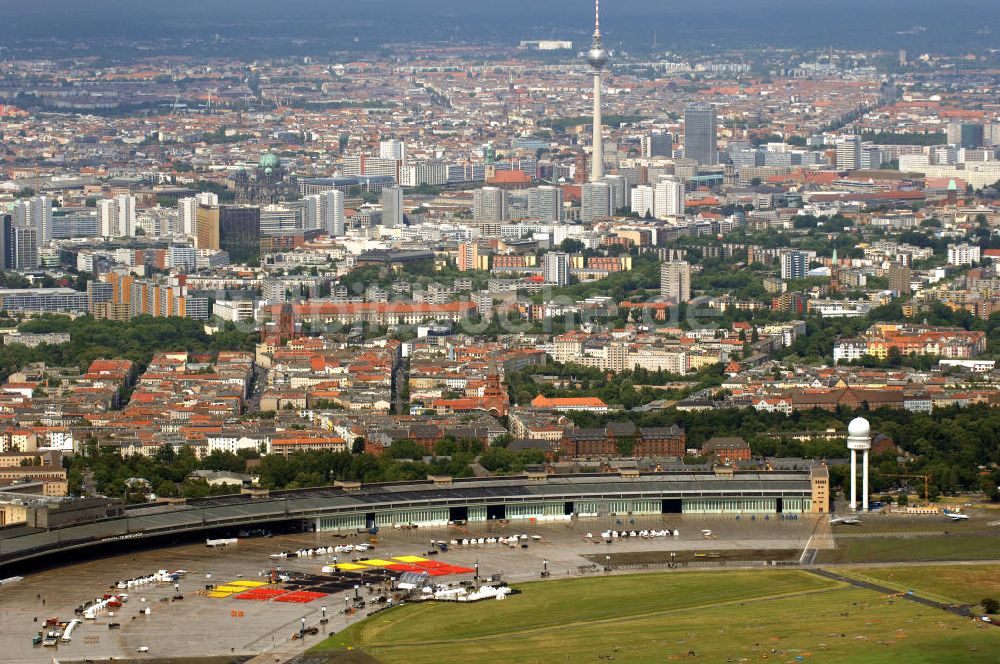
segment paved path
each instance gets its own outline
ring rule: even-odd
[[[826,569],[807,569],[808,572],[818,576],[847,583],[858,588],[875,591],[885,595],[901,595],[904,599],[933,608],[949,611],[963,617],[969,617],[971,614],[967,606],[947,604],[929,599],[909,592],[901,594],[899,590],[858,579],[842,575]]]

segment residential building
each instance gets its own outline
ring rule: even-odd
[[[396,139],[380,140],[379,151],[379,159],[406,161],[406,146],[404,142]]]
[[[386,228],[398,228],[403,226],[404,217],[403,206],[403,191],[401,187],[395,186],[384,188],[381,193],[382,215],[382,225]]]
[[[947,260],[948,264],[956,266],[969,265],[981,262],[981,248],[977,245],[972,245],[964,243],[956,245],[949,245],[948,248]]]
[[[196,235],[197,231],[197,212],[200,204],[198,198],[194,197],[183,198],[178,201],[178,231],[190,236]]]
[[[631,206],[632,212],[638,214],[641,218],[654,217],[655,201],[655,191],[653,187],[648,185],[640,185],[633,188],[631,195]]]
[[[541,222],[558,223],[562,221],[563,196],[562,191],[559,187],[544,185],[528,190],[528,217],[533,220],[537,220]]]
[[[474,192],[473,220],[478,221],[485,221],[500,222],[508,219],[507,206],[508,193],[504,190],[496,187],[482,187]]]
[[[48,196],[42,195],[16,201],[13,210],[13,220],[16,226],[35,228],[35,237],[38,248],[44,246],[52,239],[53,221],[53,211],[52,201]]]
[[[662,263],[660,275],[660,292],[662,296],[669,299],[675,303],[680,303],[689,301],[691,297],[690,292],[690,264],[685,261],[670,261]]]
[[[543,276],[545,283],[561,287],[567,285],[569,278],[569,255],[565,253],[549,252],[543,256]]]
[[[580,217],[581,221],[588,223],[595,221],[609,218],[612,212],[611,205],[611,194],[610,187],[605,181],[595,181],[581,185],[581,206]]]
[[[105,199],[98,201],[98,213],[101,236],[106,238],[127,237],[133,237],[136,233],[136,200],[134,196],[121,195],[111,199]]]
[[[847,135],[839,138],[836,146],[837,168],[841,170],[856,170],[862,168],[862,142],[860,136],[852,135]]]
[[[668,177],[659,179],[655,186],[653,216],[660,219],[684,215],[685,207],[685,184],[677,179]]]
[[[791,279],[800,279],[805,277],[808,271],[808,258],[806,254],[798,251],[786,251],[781,254],[781,278],[786,280]]]
[[[888,280],[889,278],[889,288],[898,296],[909,295],[911,292],[911,287],[912,273],[910,267],[904,265],[894,264],[889,267]]]

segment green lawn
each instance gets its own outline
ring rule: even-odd
[[[823,563],[896,562],[915,561],[994,560],[1000,557],[1000,537],[980,536],[955,536],[949,537],[894,538],[882,539],[837,539],[837,549],[819,551],[816,562]]]
[[[872,581],[903,590],[912,590],[918,594],[938,601],[974,605],[984,598],[988,597],[1000,599],[1000,565],[947,565],[889,568],[854,569],[848,571],[840,571],[853,577]]]
[[[320,645],[312,652],[361,650],[388,664],[415,664],[468,661],[567,662],[595,661],[609,655],[617,662],[656,663],[690,659],[709,662],[741,661],[793,661],[797,655],[816,662],[993,662],[1000,643],[1000,630],[906,601],[890,599],[798,571],[740,571],[736,572],[674,573],[579,579],[523,584],[521,595],[469,605],[419,604],[404,606],[362,621]]]

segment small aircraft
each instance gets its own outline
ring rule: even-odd
[[[833,525],[861,525],[861,519],[857,517],[845,516],[841,517],[834,517],[830,519],[829,523]]]
[[[970,516],[966,514],[955,512],[944,511],[945,516],[954,521],[970,520]]]

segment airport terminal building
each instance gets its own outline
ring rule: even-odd
[[[338,482],[332,487],[276,492],[249,488],[242,494],[167,504],[135,506],[122,510],[120,506],[99,517],[88,510],[85,516],[60,519],[60,511],[72,512],[72,504],[28,506],[29,525],[8,528],[0,542],[0,565],[113,542],[117,548],[149,538],[165,539],[258,528],[289,528],[308,531],[348,531],[400,525],[437,526],[459,521],[555,521],[614,516],[668,514],[820,514],[829,512],[830,491],[827,467],[819,465],[801,471],[736,471],[728,466],[702,471],[643,473],[627,470],[611,474],[548,475],[543,473],[487,478],[430,477],[422,481],[363,485],[357,482]]]

